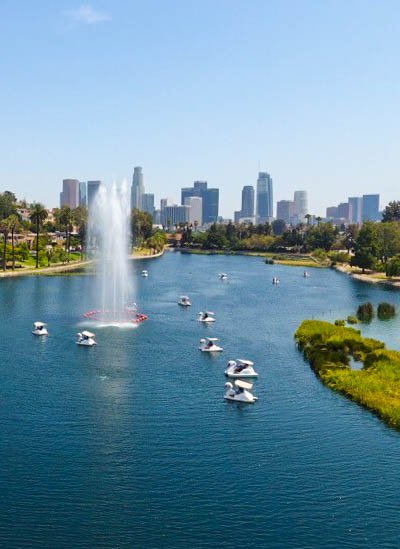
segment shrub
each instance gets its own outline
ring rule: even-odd
[[[369,302],[362,304],[358,307],[357,314],[357,318],[362,322],[370,322],[374,316],[374,312],[373,305]]]
[[[338,252],[332,251],[328,253],[328,257],[330,258],[333,263],[349,263],[351,258],[351,257],[348,253],[344,252]]]
[[[400,276],[400,255],[397,255],[391,259],[387,264],[386,269],[386,275],[389,276],[393,277]]]
[[[347,317],[347,323],[350,324],[357,324],[358,322],[358,320],[356,316],[353,316],[351,315]]]
[[[265,263],[269,265],[273,265],[274,264],[274,260],[271,258],[266,258],[265,261]]]
[[[340,319],[336,319],[338,320],[335,320],[334,324],[337,326],[345,326],[345,320]]]
[[[396,313],[394,305],[387,303],[383,302],[378,305],[377,311],[377,315],[380,320],[387,320],[394,317]]]

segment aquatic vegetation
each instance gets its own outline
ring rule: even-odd
[[[372,319],[374,315],[374,310],[373,305],[369,302],[362,304],[358,307],[357,314],[357,318],[362,322],[370,322]]]
[[[347,318],[347,323],[350,324],[357,324],[358,322],[358,320],[356,316],[349,315]]]
[[[348,327],[336,326],[327,322],[306,320],[300,326],[296,332],[295,336],[299,349],[303,351],[305,358],[309,361],[312,368],[324,384],[377,414],[382,419],[390,425],[400,429],[400,352],[386,349],[384,343],[370,338],[363,338],[358,330]],[[360,370],[351,370],[350,365],[351,358],[362,362],[364,367]]]
[[[336,320],[335,320],[334,324],[337,326],[345,326],[346,321],[342,319],[338,319]]]
[[[378,305],[377,311],[377,315],[380,320],[386,320],[390,319],[394,317],[396,313],[395,306],[389,303],[383,302]]]

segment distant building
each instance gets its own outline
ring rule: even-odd
[[[88,181],[87,184],[87,205],[89,209],[90,209],[94,202],[97,193],[101,185],[101,181],[99,180],[95,180],[93,181]]]
[[[371,195],[363,195],[362,200],[362,221],[377,221],[381,218],[379,210],[379,206],[380,194],[373,194]]]
[[[277,211],[276,218],[284,220],[288,224],[296,222],[296,206],[294,201],[282,200],[277,202]]]
[[[266,172],[259,172],[257,181],[256,202],[256,219],[258,224],[268,222],[273,216],[273,184],[271,176]]]
[[[75,179],[63,179],[63,189],[60,195],[60,207],[67,206],[73,209],[79,207],[79,181]]]
[[[160,201],[160,210],[162,211],[165,207],[174,205],[174,201],[173,198],[169,197],[165,198],[162,198]]]
[[[148,193],[144,193],[142,197],[142,210],[147,213],[148,213],[153,216],[155,209],[154,194]]]
[[[189,223],[200,227],[203,223],[202,218],[202,204],[203,200],[201,197],[194,196],[185,198],[185,205],[190,207],[189,214]]]
[[[299,223],[303,223],[307,220],[305,216],[308,214],[308,200],[307,191],[302,190],[294,191],[294,201],[296,210],[297,222]]]
[[[362,220],[362,198],[360,197],[350,197],[348,198],[349,208],[349,218],[350,222],[356,224],[360,224]]]
[[[185,188],[181,188],[181,204],[184,205],[187,198],[194,197],[198,197],[202,198],[202,218],[203,224],[216,222],[218,218],[219,204],[219,189],[215,188],[208,188],[206,181],[195,181],[193,187]]]
[[[82,206],[87,206],[87,186],[86,182],[80,182],[79,185],[79,205]]]
[[[189,218],[190,206],[184,205],[174,205],[172,206],[166,206],[161,212],[161,224],[166,227],[172,227],[181,223],[189,223]]]
[[[241,217],[253,217],[255,209],[255,195],[253,186],[248,185],[243,187],[242,191],[241,212]]]
[[[131,209],[136,209],[143,210],[142,198],[145,192],[144,186],[143,177],[142,167],[134,167],[134,171],[132,179],[131,194]]]
[[[344,220],[345,221],[349,221],[350,219],[349,211],[350,209],[348,201],[347,203],[341,203],[339,204],[337,209],[338,213],[337,217]]]
[[[338,208],[337,206],[333,206],[331,207],[327,207],[326,210],[326,218],[329,219],[337,218],[339,217]]]

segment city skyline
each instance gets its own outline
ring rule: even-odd
[[[310,212],[323,216],[326,204],[336,204],[349,189],[354,197],[379,191],[383,204],[395,199],[400,169],[397,150],[399,104],[396,95],[400,78],[397,68],[399,5],[389,1],[379,5],[367,0],[361,10],[356,2],[341,1],[321,6],[307,0],[297,5],[287,1],[219,2],[207,0],[199,5],[174,1],[155,10],[148,5],[118,1],[91,4],[92,12],[103,11],[108,15],[102,18],[73,18],[70,12],[78,8],[65,0],[55,4],[45,0],[39,4],[24,2],[24,18],[17,3],[3,5],[0,39],[3,53],[0,99],[3,104],[0,175],[0,189],[10,188],[19,196],[54,206],[58,204],[59,181],[73,173],[82,181],[95,178],[107,182],[129,178],[134,164],[145,166],[147,187],[158,197],[164,195],[163,188],[178,199],[180,188],[191,184],[194,179],[205,180],[220,190],[223,217],[240,208],[240,189],[254,182],[253,174],[266,169],[274,177],[274,202],[291,195],[296,188],[308,190]],[[77,88],[64,84],[79,81]],[[101,83],[93,92],[93,82]]]

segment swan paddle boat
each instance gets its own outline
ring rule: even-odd
[[[77,345],[84,346],[93,346],[97,345],[97,343],[95,339],[95,334],[92,333],[88,331],[85,331],[77,333],[78,339],[76,342]]]
[[[32,334],[38,336],[45,336],[49,335],[46,327],[47,325],[48,324],[39,321],[35,321],[33,327],[34,325],[34,329],[32,330]]]
[[[200,322],[207,323],[211,323],[216,321],[215,316],[214,318],[214,313],[210,311],[205,311],[207,312],[199,312],[198,315],[198,321]]]
[[[143,277],[148,277],[148,271],[146,270],[142,270],[141,275]]]
[[[254,378],[258,377],[258,373],[253,368],[254,364],[252,361],[243,359],[239,359],[235,360],[230,360],[225,371],[225,375],[232,378]]]
[[[217,338],[202,338],[200,341],[200,345],[199,349],[203,352],[219,352],[223,351],[223,348],[219,346],[215,343],[219,341],[219,339]]]
[[[187,296],[180,296],[179,300],[178,301],[178,305],[182,306],[183,307],[187,307],[192,305],[190,298]]]
[[[253,385],[245,381],[237,379],[233,384],[230,382],[225,383],[225,392],[224,399],[228,400],[245,403],[252,403],[257,402],[258,398],[254,396],[251,392]]]

